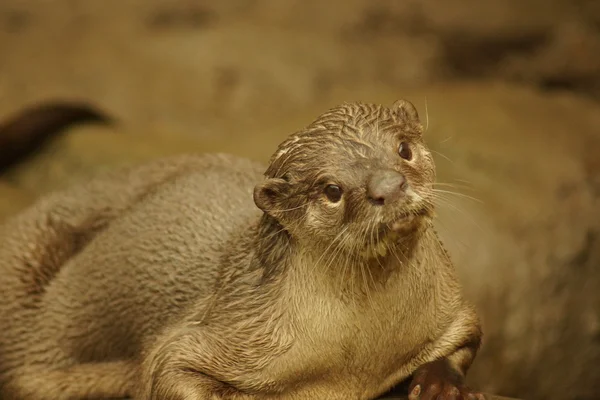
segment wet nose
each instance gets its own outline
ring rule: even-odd
[[[369,180],[367,188],[367,195],[370,201],[378,205],[382,205],[392,201],[403,195],[407,187],[407,183],[403,174],[393,170],[383,170],[375,173]]]

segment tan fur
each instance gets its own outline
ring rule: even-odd
[[[435,175],[432,159],[421,138],[422,129],[413,106],[403,101],[390,108],[353,102],[333,109],[280,145],[263,177],[264,165],[226,155],[184,156],[117,171],[73,188],[47,196],[0,228],[0,327],[0,394],[4,400],[108,398],[131,396],[137,399],[374,399],[426,364],[444,358],[458,375],[465,375],[480,344],[479,322],[471,306],[464,301],[452,265],[432,227],[431,185]],[[414,194],[385,207],[376,207],[365,200],[364,183],[377,168],[393,168],[405,174]],[[343,200],[335,205],[325,199],[321,188],[333,179],[345,188]],[[400,160],[396,152],[399,139],[412,143],[416,157],[410,162]],[[390,233],[391,223],[400,224],[401,229]]]

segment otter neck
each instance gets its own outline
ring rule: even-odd
[[[329,251],[307,251],[303,248],[300,254],[296,255],[292,261],[295,268],[305,269],[299,273],[309,279],[316,279],[331,287],[335,293],[339,293],[346,297],[356,297],[366,296],[374,291],[385,290],[389,281],[399,274],[406,273],[409,269],[422,268],[424,262],[430,262],[431,253],[426,249],[432,246],[428,242],[430,238],[429,226],[425,225],[420,229],[407,234],[385,246],[386,251],[382,253],[372,252],[359,254],[355,253]]]
[[[291,267],[299,279],[318,280],[335,290],[348,296],[362,295],[384,287],[389,279],[396,273],[411,268],[420,268],[431,254],[425,250],[433,244],[427,242],[430,238],[430,223],[424,223],[422,227],[404,235],[388,245],[385,253],[360,254],[330,251],[330,249],[314,248],[309,244],[303,246],[296,241],[278,221],[267,214],[263,214],[255,227],[254,246],[255,256],[253,260],[254,268],[263,270],[263,279],[268,280],[279,276]]]

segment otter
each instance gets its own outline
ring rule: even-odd
[[[82,101],[72,100],[52,100],[38,103],[31,105],[9,117],[0,127],[0,174],[20,163],[40,150],[54,136],[69,126],[84,123],[97,123],[103,125],[111,125],[116,121],[98,108]]]
[[[482,394],[464,385],[465,376],[481,344],[482,331],[474,307],[464,299],[452,262],[433,228],[435,168],[415,106],[401,99],[391,107],[359,102],[336,105],[281,143],[266,166],[251,160],[224,154],[183,155],[113,170],[67,189],[48,194],[0,227],[0,327],[0,396],[6,400],[135,398],[144,400],[255,399],[374,399],[404,382],[411,399],[484,399]]]

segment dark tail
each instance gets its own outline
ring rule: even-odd
[[[112,118],[106,115],[92,105],[77,101],[51,101],[37,104],[13,115],[4,123],[0,125],[0,174],[39,151],[48,141],[69,126],[81,123],[93,123],[110,124],[114,122]]]

